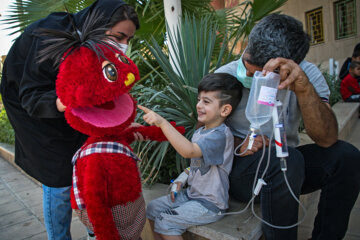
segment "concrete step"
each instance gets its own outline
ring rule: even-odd
[[[262,236],[261,226],[259,220],[253,215],[251,211],[251,207],[249,207],[244,213],[235,215],[230,215],[224,216],[224,218],[217,222],[201,226],[195,226],[188,229],[188,233],[184,234],[184,238],[190,235],[191,237],[187,239],[194,239],[198,240],[203,239],[239,240],[237,239],[248,240],[257,240]],[[144,198],[147,203],[152,200],[158,197],[168,194],[168,185],[162,184],[154,184],[151,188],[145,187],[143,188]],[[246,203],[241,203],[237,201],[231,199],[229,203],[229,211],[239,211],[245,208]],[[255,203],[254,208],[255,213],[259,216],[261,216],[260,209],[259,205]],[[150,233],[150,229],[149,232],[144,234],[143,240],[151,240],[153,239]]]

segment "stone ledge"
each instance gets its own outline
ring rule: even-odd
[[[192,234],[192,237],[188,239],[198,239],[199,236],[202,239],[210,239],[233,240],[257,240],[262,236],[261,224],[259,220],[252,215],[251,205],[247,211],[241,214],[224,216],[224,218],[217,222],[201,226],[195,226],[188,229],[188,232]],[[152,200],[156,198],[167,194],[168,185],[162,184],[154,184],[151,188],[145,187],[143,188],[144,198],[147,203]],[[229,211],[238,211],[243,209],[246,204],[238,202],[239,201],[230,200],[229,205]],[[254,208],[257,215],[261,215],[259,205],[255,203]],[[151,237],[147,237],[143,240],[148,240],[152,239]]]
[[[358,114],[360,103],[355,103],[339,102],[332,106],[332,110],[333,110],[337,119],[338,123],[339,139],[344,140],[349,136],[351,132],[353,127],[358,119]],[[300,140],[300,145],[308,144],[314,142],[310,138],[306,133],[305,131],[299,134]]]

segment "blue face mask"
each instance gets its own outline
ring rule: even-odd
[[[252,77],[248,77],[246,74],[246,69],[244,65],[241,57],[238,61],[237,75],[237,79],[242,83],[244,87],[250,89],[252,84]]]

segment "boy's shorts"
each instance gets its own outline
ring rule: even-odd
[[[164,196],[156,199],[152,201],[148,204],[146,212],[148,219],[154,221],[154,231],[160,234],[167,235],[180,235],[185,232],[187,228],[197,225],[202,225],[217,221],[223,217],[223,215],[218,215],[218,213],[212,211],[203,206],[202,204],[194,200],[190,200],[187,196],[184,191],[178,193],[174,203],[171,201],[169,196]]]

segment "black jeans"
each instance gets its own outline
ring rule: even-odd
[[[287,157],[287,170],[286,174],[290,185],[296,196],[312,192],[321,189],[320,200],[312,234],[312,240],[322,240],[342,239],[346,232],[351,211],[357,198],[360,187],[360,152],[355,146],[343,141],[339,141],[327,149],[313,144],[306,145],[295,148],[289,148],[289,157]],[[298,204],[291,195],[286,185],[283,174],[280,168],[280,162],[276,155],[275,148],[272,148],[270,164],[264,179],[267,185],[263,186],[259,195],[256,200],[261,203],[262,215],[264,219],[274,225],[286,226],[295,224],[298,220]],[[262,150],[253,155],[244,157],[235,157],[230,178],[230,195],[241,201],[248,201],[251,197],[254,178]],[[297,239],[297,227],[286,229],[276,229],[263,224],[263,232],[266,240],[288,240]],[[268,148],[259,171],[260,177],[266,165]]]

